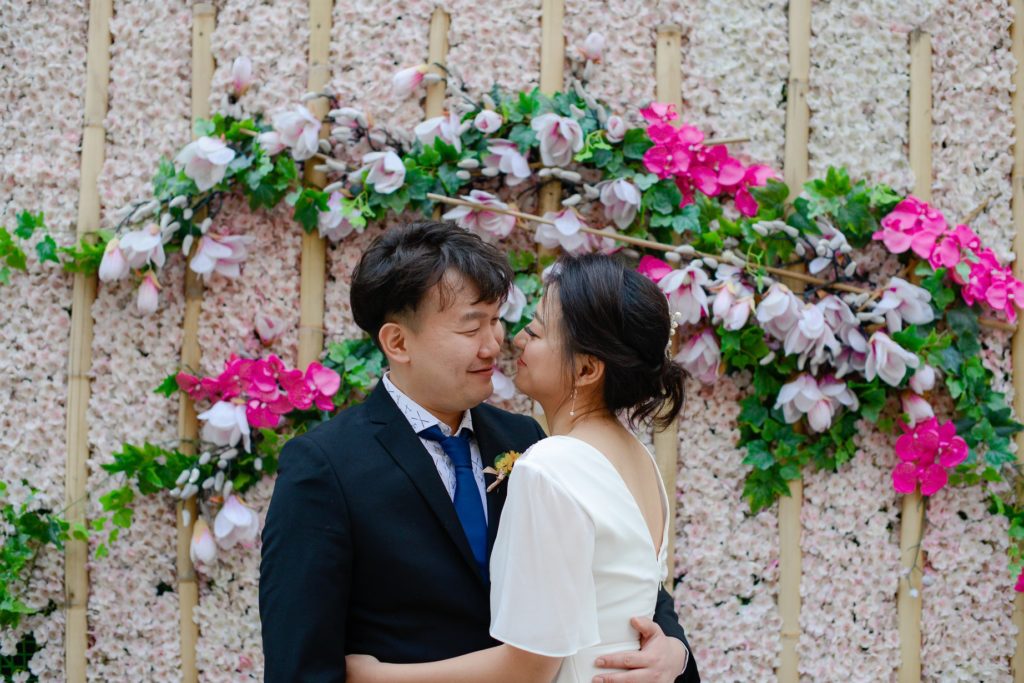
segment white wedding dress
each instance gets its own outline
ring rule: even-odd
[[[667,574],[668,499],[659,477],[665,528],[657,555],[644,515],[617,470],[599,450],[574,437],[556,436],[539,441],[517,460],[507,483],[508,492],[490,562],[491,636],[500,641],[540,655],[563,658],[555,683],[589,683],[596,674],[613,670],[595,668],[594,661],[601,654],[639,649],[639,635],[628,623],[633,616],[653,617],[658,591]]]

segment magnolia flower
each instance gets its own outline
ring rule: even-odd
[[[141,314],[146,315],[155,312],[158,306],[158,299],[160,286],[153,271],[147,271],[142,280],[138,288],[136,303],[137,309]]]
[[[934,386],[936,379],[936,372],[933,366],[926,364],[922,364],[912,376],[908,383],[910,387],[915,393],[922,394],[931,390]]]
[[[365,180],[372,184],[374,191],[380,194],[390,194],[400,189],[405,180],[406,170],[401,158],[394,152],[389,150],[385,152],[369,152],[362,159],[364,166],[362,170],[369,170]]]
[[[679,322],[683,324],[696,323],[708,312],[708,301],[704,286],[709,280],[707,273],[698,265],[692,264],[681,270],[674,270],[662,278],[658,283],[659,288],[668,295],[670,310],[680,314]]]
[[[535,236],[536,242],[549,249],[561,248],[568,253],[579,253],[587,250],[588,245],[587,234],[579,229],[585,225],[573,208],[569,207],[557,212],[546,212],[542,218],[553,221],[555,225],[544,223],[539,224]]]
[[[203,440],[219,446],[235,447],[241,439],[246,452],[250,450],[250,431],[246,416],[246,405],[225,401],[218,401],[208,410],[198,415],[197,418],[205,421],[201,434]]]
[[[920,362],[918,356],[905,350],[884,333],[879,331],[874,333],[869,340],[867,357],[864,371],[867,379],[871,382],[877,376],[891,386],[898,386],[902,381],[908,368],[917,368]]]
[[[119,241],[116,237],[109,241],[105,247],[98,273],[99,281],[110,282],[124,278],[130,271],[130,267],[124,253],[119,245]]]
[[[194,524],[190,545],[190,557],[193,564],[201,563],[208,565],[212,564],[216,560],[217,554],[217,546],[206,522],[202,517],[199,517]]]
[[[499,317],[511,323],[516,323],[521,319],[527,303],[526,297],[524,293],[517,285],[513,283],[506,298],[499,311]]]
[[[885,316],[888,330],[892,333],[902,331],[903,321],[913,324],[928,324],[934,319],[934,312],[930,304],[931,294],[926,290],[897,277],[893,277],[883,295],[873,308],[873,312]]]
[[[290,148],[293,158],[298,161],[309,159],[318,152],[321,123],[305,106],[297,105],[292,109],[278,114],[273,117],[273,127],[280,137],[280,142]]]
[[[320,236],[328,238],[335,243],[348,236],[354,231],[361,232],[366,223],[360,212],[350,204],[346,202],[340,192],[333,192],[327,203],[328,211],[320,213],[318,217],[318,231]]]
[[[780,341],[784,340],[790,331],[800,321],[801,302],[786,286],[780,283],[774,283],[757,306],[756,317],[763,329]]]
[[[507,214],[490,211],[485,207],[492,207],[502,209],[508,209],[507,205],[491,194],[480,190],[472,190],[468,199],[473,202],[484,205],[483,207],[458,206],[450,210],[443,215],[443,219],[456,220],[460,226],[483,235],[490,235],[499,239],[507,237],[515,227],[516,218]]]
[[[584,140],[582,129],[577,121],[568,117],[562,117],[554,113],[549,113],[532,119],[531,128],[536,132],[539,142],[542,161],[545,166],[565,166],[571,162],[574,154],[582,149]]]
[[[833,331],[835,335],[844,345],[853,349],[856,353],[863,354],[867,352],[867,342],[860,330],[860,323],[850,307],[841,299],[833,295],[827,295],[818,302],[817,306],[822,312],[826,323]]]
[[[128,265],[132,268],[139,268],[150,263],[158,267],[162,267],[165,261],[165,254],[163,248],[163,237],[158,225],[150,224],[144,228],[127,233],[120,238],[119,245]]]
[[[503,122],[502,116],[496,112],[491,110],[481,110],[473,120],[473,124],[476,129],[485,134],[489,134],[498,130],[501,126]]]
[[[240,264],[247,258],[247,246],[255,241],[255,237],[248,235],[219,235],[211,233],[200,238],[195,252],[189,263],[189,268],[194,272],[203,276],[205,281],[214,272],[228,278],[237,278],[240,274]]]
[[[495,368],[492,377],[493,392],[488,401],[495,402],[511,400],[514,397],[516,392],[513,380],[506,376],[499,370]]]
[[[782,408],[786,423],[792,424],[800,420],[803,415],[807,415],[809,425],[814,432],[824,432],[830,427],[834,412],[834,405],[822,391],[814,377],[804,372],[795,380],[782,386],[775,404],[775,408]]]
[[[272,156],[278,154],[288,148],[282,139],[281,134],[276,131],[269,131],[259,134],[257,139],[260,146],[268,155]]]
[[[606,216],[612,220],[620,230],[625,230],[632,224],[640,204],[641,198],[640,192],[634,184],[627,180],[620,178],[613,181],[607,181],[601,184],[600,200],[603,206]]]
[[[511,187],[520,184],[531,176],[531,171],[526,157],[520,153],[518,147],[514,142],[503,139],[490,139],[488,143],[488,154],[483,157],[484,169],[493,169],[506,175],[506,184]]]
[[[839,380],[833,375],[827,375],[818,381],[819,390],[833,403],[833,407],[836,408],[841,405],[851,410],[855,411],[859,409],[859,401],[855,393],[850,389],[846,383]]]
[[[214,521],[214,533],[217,543],[221,548],[228,549],[239,543],[248,544],[254,541],[259,531],[259,519],[257,513],[243,504],[241,500],[235,495],[229,495]]]
[[[865,341],[865,352],[859,352],[849,347],[843,348],[840,352],[833,360],[833,364],[836,370],[836,377],[841,378],[852,372],[856,372],[863,373],[865,368],[867,355],[866,350],[867,346]]]
[[[177,163],[183,165],[185,175],[194,181],[198,189],[202,192],[209,190],[223,179],[228,165],[235,157],[235,152],[221,140],[204,136],[186,145],[175,158]]]
[[[605,45],[605,38],[603,34],[599,32],[591,32],[585,39],[582,45],[576,47],[583,58],[587,60],[600,63]]]
[[[408,97],[421,84],[428,69],[428,64],[422,64],[400,70],[393,75],[392,82],[393,90],[396,95],[401,98]]]
[[[717,379],[721,358],[721,353],[717,338],[711,328],[705,328],[703,331],[690,337],[675,356],[675,360],[693,377],[704,384],[711,384]]]
[[[458,115],[453,111],[447,116],[433,117],[422,122],[414,128],[414,133],[423,146],[431,146],[437,138],[454,147],[458,152],[462,152],[461,135],[465,127],[470,126],[468,122],[464,124],[460,121]]]
[[[609,142],[616,143],[621,142],[624,138],[627,128],[626,124],[622,117],[617,115],[613,115],[608,118],[605,128],[606,137]]]
[[[802,368],[808,358],[813,368],[825,361],[825,349],[830,350],[833,357],[839,354],[841,348],[832,330],[827,324],[822,309],[815,305],[805,305],[800,312],[799,320],[789,331],[784,341],[784,349],[787,354],[800,355],[798,366]]]
[[[252,73],[252,62],[247,56],[242,56],[237,58],[233,61],[231,73],[233,94],[237,98],[242,96],[246,92],[253,82]]]
[[[911,426],[928,419],[934,417],[934,412],[928,401],[912,391],[906,391],[901,393],[901,401],[902,411],[908,415],[908,424]]]
[[[285,331],[285,325],[283,321],[277,317],[262,313],[257,313],[254,322],[254,326],[257,334],[264,346],[267,346],[279,338]]]

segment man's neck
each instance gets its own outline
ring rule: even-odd
[[[396,388],[419,406],[435,417],[441,422],[448,425],[453,435],[456,433],[463,419],[464,412],[452,413],[447,413],[433,408],[428,402],[423,400],[415,391],[411,389],[411,385],[395,375],[394,371],[389,371],[387,377]]]

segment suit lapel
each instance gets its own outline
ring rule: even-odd
[[[395,462],[407,475],[458,549],[464,560],[472,567],[475,574],[483,580],[450,497],[442,482],[432,459],[402,413],[394,403],[381,381],[366,402],[370,420],[381,426],[376,433],[376,439]]]

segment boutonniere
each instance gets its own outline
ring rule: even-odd
[[[485,489],[489,493],[502,483],[510,474],[516,461],[522,455],[516,451],[506,451],[498,456],[494,462],[494,467],[487,467],[482,471],[486,474],[491,474],[496,476],[495,480]]]

